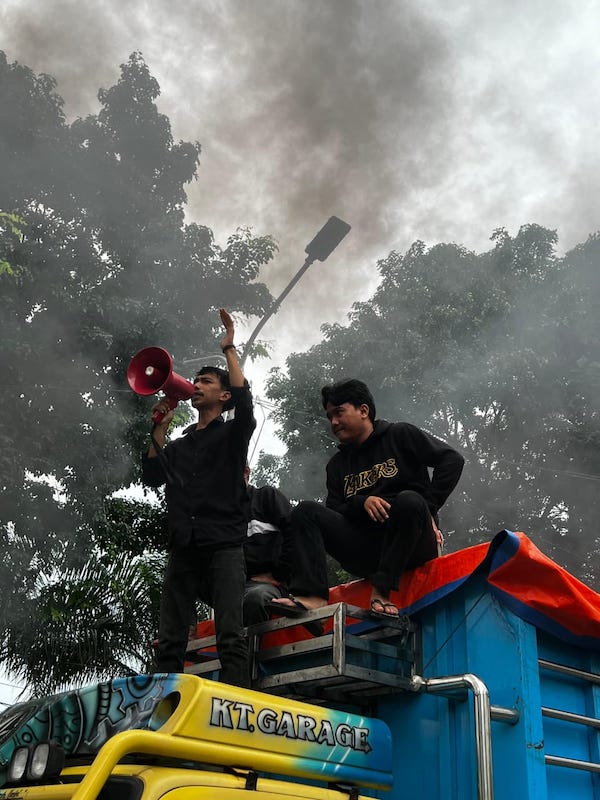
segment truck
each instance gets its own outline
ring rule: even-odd
[[[254,794],[269,800],[297,798],[376,798],[443,800],[600,800],[600,595],[547,558],[524,533],[501,531],[491,541],[442,556],[406,574],[392,599],[402,612],[396,619],[370,612],[368,582],[359,580],[331,589],[328,606],[293,618],[279,617],[248,628],[254,688],[242,689],[219,683],[219,664],[212,621],[202,622],[190,643],[185,675],[132,676],[17,704],[0,714],[0,800],[92,800],[202,800],[232,800]],[[323,633],[312,636],[303,625],[320,621]]]

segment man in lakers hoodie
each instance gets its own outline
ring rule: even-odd
[[[294,599],[309,609],[325,605],[328,596],[325,560],[325,552],[329,553],[350,573],[368,579],[372,585],[371,610],[377,614],[397,617],[398,609],[389,600],[390,591],[398,588],[400,577],[405,570],[414,568],[437,556],[441,535],[437,527],[437,513],[459,481],[464,462],[463,457],[443,441],[408,423],[377,420],[374,400],[367,386],[361,381],[353,379],[322,387],[322,402],[333,433],[340,442],[339,449],[327,465],[327,494],[326,505],[310,501],[301,502],[292,512],[292,541],[302,541],[302,547],[293,550],[295,560],[309,557],[312,570],[304,569],[297,562],[294,567],[311,578]],[[281,598],[273,603],[290,604],[292,600]]]

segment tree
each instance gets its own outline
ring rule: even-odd
[[[276,248],[272,239],[239,229],[220,247],[207,227],[185,221],[186,184],[196,178],[200,144],[174,141],[169,121],[155,106],[160,89],[139,52],[131,55],[114,87],[99,91],[100,113],[67,124],[54,79],[12,63],[0,52],[0,104],[11,111],[0,133],[0,321],[3,333],[0,435],[0,545],[6,555],[2,571],[3,602],[0,609],[6,663],[36,686],[55,679],[58,672],[43,674],[43,663],[53,663],[49,655],[38,659],[35,646],[28,647],[22,631],[36,615],[57,634],[47,638],[57,646],[56,664],[61,663],[61,637],[53,603],[63,595],[71,598],[59,615],[68,630],[88,606],[78,604],[95,579],[111,589],[112,597],[103,598],[110,612],[131,608],[127,582],[142,574],[140,548],[128,552],[122,533],[133,521],[115,521],[113,494],[139,478],[140,453],[147,445],[150,398],[136,397],[126,384],[126,369],[132,355],[143,347],[158,343],[175,355],[176,364],[213,348],[219,334],[218,307],[243,315],[262,314],[273,301],[265,286],[257,281],[259,269],[271,260]],[[98,629],[103,642],[89,665],[101,671],[107,664],[109,631]],[[147,637],[148,624],[142,623],[137,638]],[[62,678],[79,675],[76,664]],[[111,552],[114,566],[101,559]],[[132,624],[147,613],[127,617]]]
[[[277,473],[283,490],[298,498],[324,496],[324,465],[334,447],[319,405],[319,387],[345,377],[362,377],[374,392],[380,418],[409,420],[457,446],[468,459],[461,482],[442,512],[449,547],[455,549],[489,539],[500,528],[524,529],[550,556],[584,579],[594,581],[599,544],[590,522],[600,509],[593,492],[598,480],[598,327],[593,305],[597,293],[598,237],[561,258],[555,256],[556,232],[528,224],[512,239],[505,230],[494,231],[492,250],[478,255],[456,245],[440,244],[427,249],[422,242],[415,242],[404,255],[394,252],[377,264],[382,281],[369,302],[354,304],[347,326],[325,326],[323,341],[306,353],[289,356],[286,371],[272,371],[267,394],[277,407],[275,413],[287,451]]]
[[[130,560],[122,558],[114,563],[104,558],[89,560],[80,566],[57,570],[49,565],[37,575],[28,592],[20,596],[4,629],[0,651],[5,667],[18,679],[24,681],[32,694],[40,696],[78,684],[107,679],[116,675],[129,675],[151,671],[153,635],[156,625],[162,558],[155,556]]]

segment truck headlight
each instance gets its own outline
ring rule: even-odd
[[[16,783],[22,780],[26,770],[29,753],[29,748],[26,746],[16,748],[12,755],[9,766],[7,777],[10,783]]]
[[[43,742],[26,746],[22,746],[15,749],[10,762],[7,776],[9,783],[30,782],[37,782],[43,779],[57,778],[62,770],[65,756],[64,749],[54,742]]]

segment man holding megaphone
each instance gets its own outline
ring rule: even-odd
[[[152,409],[154,423],[151,446],[143,458],[143,483],[154,488],[164,484],[169,526],[169,557],[163,585],[156,662],[159,672],[183,672],[190,621],[194,618],[196,597],[214,609],[217,649],[221,665],[220,681],[245,687],[250,685],[247,642],[243,634],[242,606],[245,581],[243,546],[246,537],[248,501],[244,477],[249,442],[255,426],[251,393],[242,373],[234,343],[234,323],[228,312],[220,308],[220,318],[226,330],[220,345],[227,360],[228,371],[210,366],[201,368],[194,380],[191,404],[198,412],[198,421],[185,430],[183,436],[166,444],[167,432],[174,414],[170,397],[162,398]],[[235,407],[235,418],[224,421],[223,412]]]

